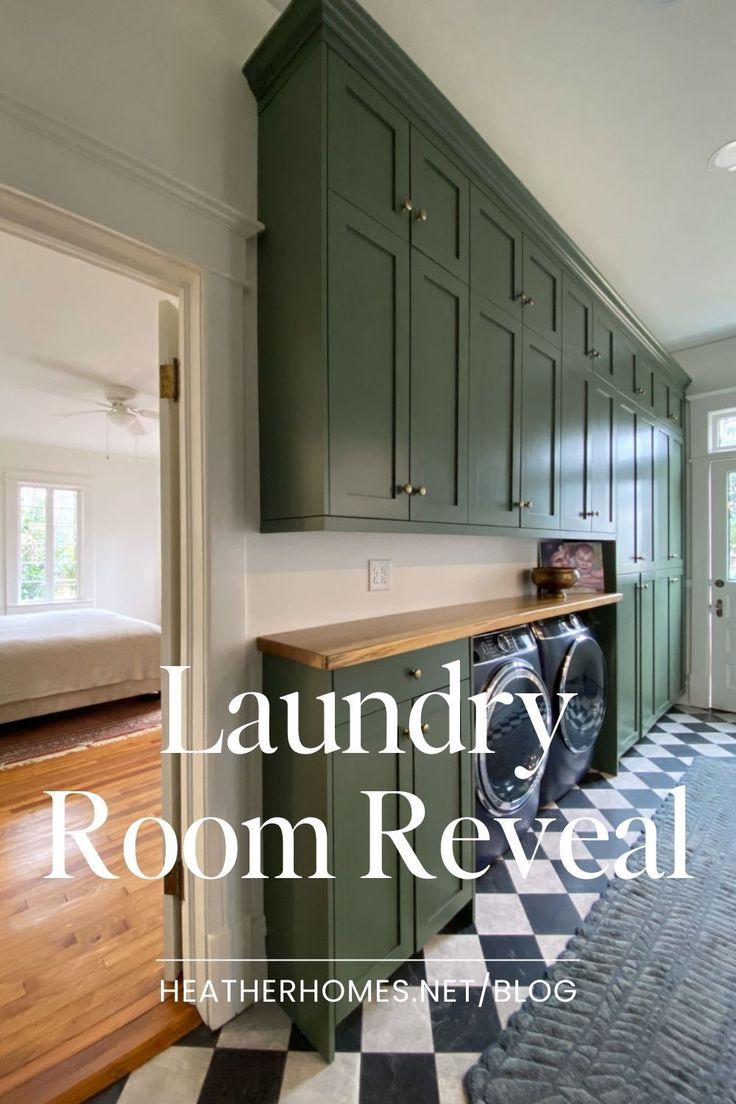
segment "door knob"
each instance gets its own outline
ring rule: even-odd
[[[422,676],[422,671],[420,667],[416,669],[410,669],[408,673],[410,677],[414,678],[415,680],[419,680]]]
[[[714,581],[714,586],[718,588],[721,588],[725,586],[724,580],[719,578]]]
[[[400,207],[400,211],[406,213],[410,213],[413,209],[413,203],[412,198],[408,197],[403,200]]]
[[[419,222],[426,222],[428,219],[428,214],[426,210],[422,208],[418,212],[415,219]]]
[[[400,486],[399,490],[409,496],[413,494],[414,489],[412,484],[408,482]]]
[[[413,493],[422,496],[426,496],[427,492],[426,486],[422,485],[414,489]]]
[[[592,347],[588,354],[592,359],[597,359],[601,357],[601,352]]]
[[[673,413],[669,416],[671,420],[676,421],[680,420],[678,415]]]
[[[634,393],[639,395],[643,395],[645,393],[645,389],[640,387],[636,387]]]
[[[723,599],[719,598],[715,604],[715,613],[717,617],[722,618],[723,616]]]
[[[430,731],[430,724],[426,722],[421,725],[421,730],[424,735]]]

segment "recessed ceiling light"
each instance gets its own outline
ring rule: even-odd
[[[736,171],[736,140],[732,140],[719,147],[711,156],[708,162],[708,166],[711,171],[726,171],[731,172]]]

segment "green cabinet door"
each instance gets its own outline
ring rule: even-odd
[[[639,352],[636,357],[635,369],[634,392],[634,397],[640,404],[649,409],[653,408],[653,371],[646,359]]]
[[[613,322],[597,302],[594,309],[591,360],[592,365],[596,373],[605,380],[612,381],[614,377],[615,355],[615,332]]]
[[[330,511],[333,515],[400,520],[409,518],[409,498],[400,488],[409,481],[409,246],[340,197],[331,196],[329,208],[329,374]],[[288,455],[289,442],[286,438],[282,446]]]
[[[408,239],[410,232],[410,212],[403,204],[410,199],[409,121],[370,84],[336,54],[330,50],[328,89],[328,139],[327,162],[329,187],[397,234]]]
[[[658,718],[666,709],[670,699],[669,690],[670,675],[669,660],[670,627],[669,616],[669,593],[670,585],[668,575],[660,573],[652,581],[653,590],[654,648],[654,712]]]
[[[522,259],[522,233],[517,224],[500,210],[485,194],[474,186],[471,189],[471,223],[470,282],[472,290],[477,291],[517,319],[521,317]]]
[[[471,292],[470,331],[469,424],[469,519],[470,523],[519,527],[521,390],[521,323],[476,292]]]
[[[669,436],[667,431],[655,425],[653,436],[653,498],[654,520],[654,562],[657,567],[664,568],[668,567],[669,541]]]
[[[655,416],[662,419],[667,419],[668,413],[668,406],[669,390],[666,381],[660,376],[658,372],[654,372],[653,376],[652,405],[652,409]]]
[[[525,528],[557,529],[560,525],[559,486],[561,371],[561,356],[559,350],[526,330],[523,337],[521,418],[522,422],[521,443],[521,525]]]
[[[369,754],[346,754],[342,751],[333,755],[333,790],[332,823],[334,915],[334,976],[346,984],[352,979],[360,986],[368,980],[389,977],[395,970],[398,961],[408,958],[414,951],[413,878],[391,842],[383,837],[383,869],[388,879],[364,879],[370,868],[369,803],[364,791],[412,791],[412,747],[408,740],[403,741],[404,753],[399,755],[380,753],[386,741],[386,712],[382,709],[363,718],[362,745]],[[395,830],[407,824],[411,811],[405,798],[385,797],[382,807],[382,828]],[[347,744],[349,725],[340,725],[335,732],[340,748]],[[338,1020],[348,1012],[349,1004],[338,1006]]]
[[[643,570],[652,568],[654,564],[654,433],[653,425],[637,415],[636,438],[636,559]]]
[[[684,604],[684,577],[681,572],[668,577],[669,631],[669,678],[668,695],[670,702],[677,701],[683,691],[683,644],[684,626],[683,622]]]
[[[467,285],[416,250],[412,250],[411,423],[411,515],[412,520],[443,522],[467,522],[468,514],[468,328],[469,314]]]
[[[684,431],[684,394],[675,388],[669,385],[668,390],[668,419],[674,427]]]
[[[652,572],[640,576],[638,588],[639,658],[639,684],[640,688],[639,703],[639,734],[646,732],[656,719],[655,660],[655,652],[657,644],[655,621],[655,577]]]
[[[588,387],[587,424],[587,510],[591,519],[593,533],[614,533],[616,529],[615,458],[615,424],[616,402],[612,393],[592,379]]]
[[[613,380],[615,388],[627,398],[634,398],[637,384],[637,354],[636,349],[632,342],[623,335],[620,331],[616,330],[614,337],[614,353]]]
[[[586,491],[588,467],[588,451],[586,447],[589,381],[586,374],[572,367],[565,357],[562,368],[562,383],[560,441],[560,528],[573,531],[589,532],[591,528],[591,518]]]
[[[425,804],[425,819],[415,832],[414,845],[418,858],[426,870],[435,876],[435,880],[415,879],[415,945],[418,950],[472,898],[472,882],[457,878],[446,869],[440,855],[440,842],[443,831],[453,819],[474,816],[471,753],[451,754],[445,750],[434,755],[414,751],[414,791]],[[437,749],[446,745],[449,733],[449,717],[447,704],[440,699],[428,699],[422,713],[423,723],[429,726],[425,734],[426,742]],[[461,732],[464,745],[469,745],[469,708],[470,682],[465,680],[461,687],[462,699]],[[455,859],[462,868],[472,872],[474,855],[472,842],[462,842],[454,845]],[[468,835],[463,830],[457,835]]]
[[[670,565],[682,565],[684,540],[683,525],[684,473],[683,453],[684,449],[683,442],[677,437],[671,436],[669,440],[668,469],[668,498],[669,502],[668,519],[669,524],[668,541],[668,560]]]
[[[618,577],[616,589],[623,594],[623,599],[616,607],[616,675],[615,679],[618,753],[619,757],[637,740],[639,733],[639,683],[638,670],[639,644],[638,617],[639,597],[639,575]]]
[[[469,277],[469,211],[470,195],[468,178],[416,128],[411,128],[411,181],[413,208],[411,214],[412,244],[467,284]]]
[[[523,243],[522,304],[524,324],[532,329],[540,336],[557,347],[561,345],[562,331],[561,306],[562,286],[562,269],[552,257],[537,245],[532,239],[525,235]]]
[[[564,354],[580,366],[589,366],[592,344],[593,322],[593,296],[565,273],[563,280],[562,301],[562,338]]]
[[[616,417],[616,506],[617,526],[616,555],[617,569],[618,573],[638,571],[638,565],[636,547],[636,429],[637,417],[633,409],[625,404],[619,404]]]

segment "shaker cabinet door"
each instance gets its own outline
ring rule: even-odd
[[[522,234],[520,228],[477,188],[471,187],[471,237],[470,280],[471,288],[517,319],[521,317],[522,261]]]
[[[408,240],[410,232],[410,213],[403,205],[410,197],[409,122],[396,108],[335,53],[331,51],[329,60],[328,154],[327,159],[329,187],[395,233]]]
[[[669,440],[668,491],[668,499],[669,503],[668,518],[669,527],[668,536],[668,560],[670,565],[679,566],[683,561],[683,546],[684,542],[683,523],[684,469],[683,457],[684,449],[683,442],[673,435]]]
[[[412,228],[412,244],[467,284],[469,277],[469,216],[470,186],[466,176],[416,128],[411,128],[411,184],[413,207],[410,217]]]
[[[559,486],[561,371],[561,356],[559,350],[525,330],[522,363],[521,525],[525,528],[556,529],[560,527]]]
[[[409,246],[338,196],[330,197],[329,248],[329,294],[330,298],[329,373],[330,501],[332,515],[397,520],[409,519],[409,496],[400,489],[409,479]]]
[[[633,575],[617,579],[616,589],[622,593],[623,599],[616,607],[616,676],[617,740],[619,757],[638,739],[639,730],[639,575]]]
[[[654,567],[655,547],[654,528],[655,522],[654,499],[654,428],[652,424],[637,416],[636,441],[636,556],[641,569],[646,570]]]
[[[560,439],[560,528],[571,531],[590,532],[591,520],[586,490],[588,463],[586,443],[589,381],[588,377],[563,362]]]
[[[668,697],[671,702],[677,701],[683,689],[683,649],[684,577],[681,572],[668,578],[669,616],[669,676]]]
[[[614,376],[615,358],[615,333],[613,324],[608,315],[596,304],[594,314],[591,356],[591,362],[594,370],[603,380],[612,381]]]
[[[630,572],[638,570],[636,543],[636,434],[637,416],[632,408],[622,404],[617,409],[616,443],[616,506],[617,526],[616,555],[618,572]]]
[[[615,400],[612,394],[592,380],[588,388],[587,425],[587,508],[590,513],[593,533],[614,533],[616,528],[615,478]]]
[[[516,527],[520,525],[519,506],[521,400],[521,323],[478,294],[471,291],[469,409],[469,523]]]
[[[411,519],[419,521],[468,522],[468,398],[468,287],[443,269],[414,249],[412,263],[411,431]]]
[[[562,269],[544,250],[536,246],[533,240],[525,236],[523,252],[523,292],[527,303],[523,307],[523,323],[532,329],[539,335],[557,347],[561,344],[562,333],[561,302]]]
[[[590,356],[592,345],[593,319],[593,296],[566,274],[563,279],[562,308],[562,329],[563,353],[580,366],[589,366]]]

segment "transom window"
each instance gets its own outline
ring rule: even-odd
[[[7,607],[17,609],[86,604],[90,601],[88,570],[87,509],[86,480],[25,477],[8,473],[6,479],[8,549]]]
[[[730,451],[736,451],[736,409],[712,412],[709,416],[709,452]]]

